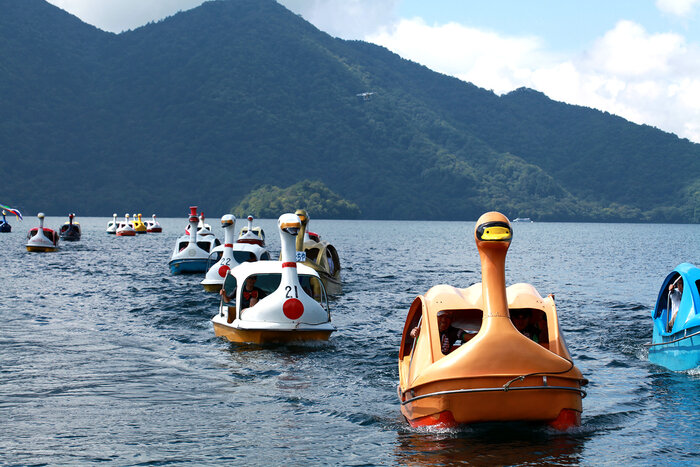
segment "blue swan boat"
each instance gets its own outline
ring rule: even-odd
[[[652,342],[649,346],[649,360],[653,363],[663,366],[674,371],[681,371],[690,369],[700,366],[700,316],[697,312],[700,301],[700,296],[698,290],[700,283],[700,269],[689,263],[682,263],[675,268],[665,279],[660,290],[652,316],[653,322],[653,333]]]
[[[4,209],[2,212],[2,220],[0,220],[0,232],[3,233],[7,233],[11,232],[11,225],[7,222],[6,217],[6,213]]]

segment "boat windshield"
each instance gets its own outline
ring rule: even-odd
[[[311,275],[299,274],[298,278],[304,292],[322,305],[328,311],[328,298],[324,287],[321,281],[315,276]],[[279,286],[281,279],[281,273],[267,273],[263,274],[253,274],[256,276],[255,287],[261,289],[267,295],[273,293]],[[236,278],[229,274],[224,281],[224,288],[228,296],[236,289]]]

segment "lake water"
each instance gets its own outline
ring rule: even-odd
[[[548,223],[514,224],[514,237],[507,261],[507,282],[531,282],[541,294],[555,293],[563,331],[573,359],[590,382],[580,427],[564,433],[527,425],[490,425],[443,431],[410,428],[400,413],[396,390],[398,380],[397,355],[404,319],[413,298],[440,282],[462,287],[480,281],[479,260],[473,238],[474,222],[311,221],[310,227],[337,247],[343,266],[344,294],[331,302],[332,319],[338,330],[325,345],[263,347],[231,344],[215,336],[209,319],[217,312],[218,296],[204,292],[199,283],[203,276],[170,276],[167,265],[173,245],[187,223],[183,219],[162,219],[164,233],[119,239],[104,232],[108,218],[82,218],[83,239],[76,243],[63,242],[59,253],[29,254],[23,246],[26,232],[37,224],[36,217],[12,222],[14,233],[0,235],[0,280],[2,295],[0,342],[0,464],[65,464],[156,465],[180,464],[235,465],[362,465],[533,464],[632,465],[700,464],[700,447],[696,433],[700,423],[700,370],[674,373],[648,363],[644,343],[651,341],[651,313],[662,279],[680,262],[700,263],[700,225],[665,225]],[[275,220],[262,220],[271,252],[277,257],[280,245]],[[57,227],[65,219],[47,218],[46,226]],[[218,220],[210,218],[215,233],[223,240]]]

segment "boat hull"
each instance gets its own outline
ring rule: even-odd
[[[202,283],[203,287],[206,292],[219,292],[221,289],[223,285],[223,281],[220,283]]]
[[[27,251],[32,252],[54,252],[58,250],[58,247],[54,246],[44,246],[30,245],[26,245],[26,247]]]
[[[682,371],[692,369],[700,366],[700,332],[688,336],[671,342],[653,345],[649,349],[649,359],[652,363],[663,366],[673,371]]]
[[[214,321],[214,327],[215,335],[219,337],[223,337],[232,342],[241,343],[263,344],[274,343],[302,342],[307,341],[327,341],[333,331],[331,330],[279,330],[257,329],[241,329],[223,325]]]
[[[399,390],[399,394],[402,401],[401,412],[413,427],[423,426],[450,427],[459,425],[486,422],[504,422],[521,421],[547,423],[559,429],[566,429],[580,425],[583,392],[578,382],[570,379],[547,376],[535,376],[527,377],[522,381],[516,381],[504,388],[506,384],[518,375],[511,377],[474,378],[455,380],[440,381],[424,385],[404,394]]]
[[[178,259],[170,262],[169,267],[172,274],[177,274],[200,273],[207,271],[207,259]]]

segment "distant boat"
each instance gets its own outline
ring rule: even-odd
[[[522,218],[519,217],[515,219],[514,218],[513,222],[524,222],[531,223],[535,221],[530,220],[532,219],[528,217]]]
[[[11,225],[7,222],[6,217],[6,212],[4,209],[2,212],[2,220],[0,220],[0,232],[3,233],[7,233],[11,232]]]
[[[113,220],[109,222],[106,229],[106,233],[111,234],[116,234],[116,231],[119,225],[117,221],[117,215],[115,212],[113,215]]]
[[[150,233],[161,233],[162,231],[162,227],[156,219],[156,215],[154,213],[152,216],[152,220],[150,220],[145,223],[147,228],[147,232]]]
[[[59,238],[59,234],[52,229],[44,228],[44,219],[45,217],[43,213],[38,213],[39,227],[31,228],[27,236],[26,250],[32,252],[52,252],[58,250]]]
[[[69,215],[69,221],[62,226],[61,226],[59,235],[62,240],[69,241],[76,241],[80,240],[81,236],[81,231],[80,224],[76,221],[74,221],[75,216],[74,212]]]

